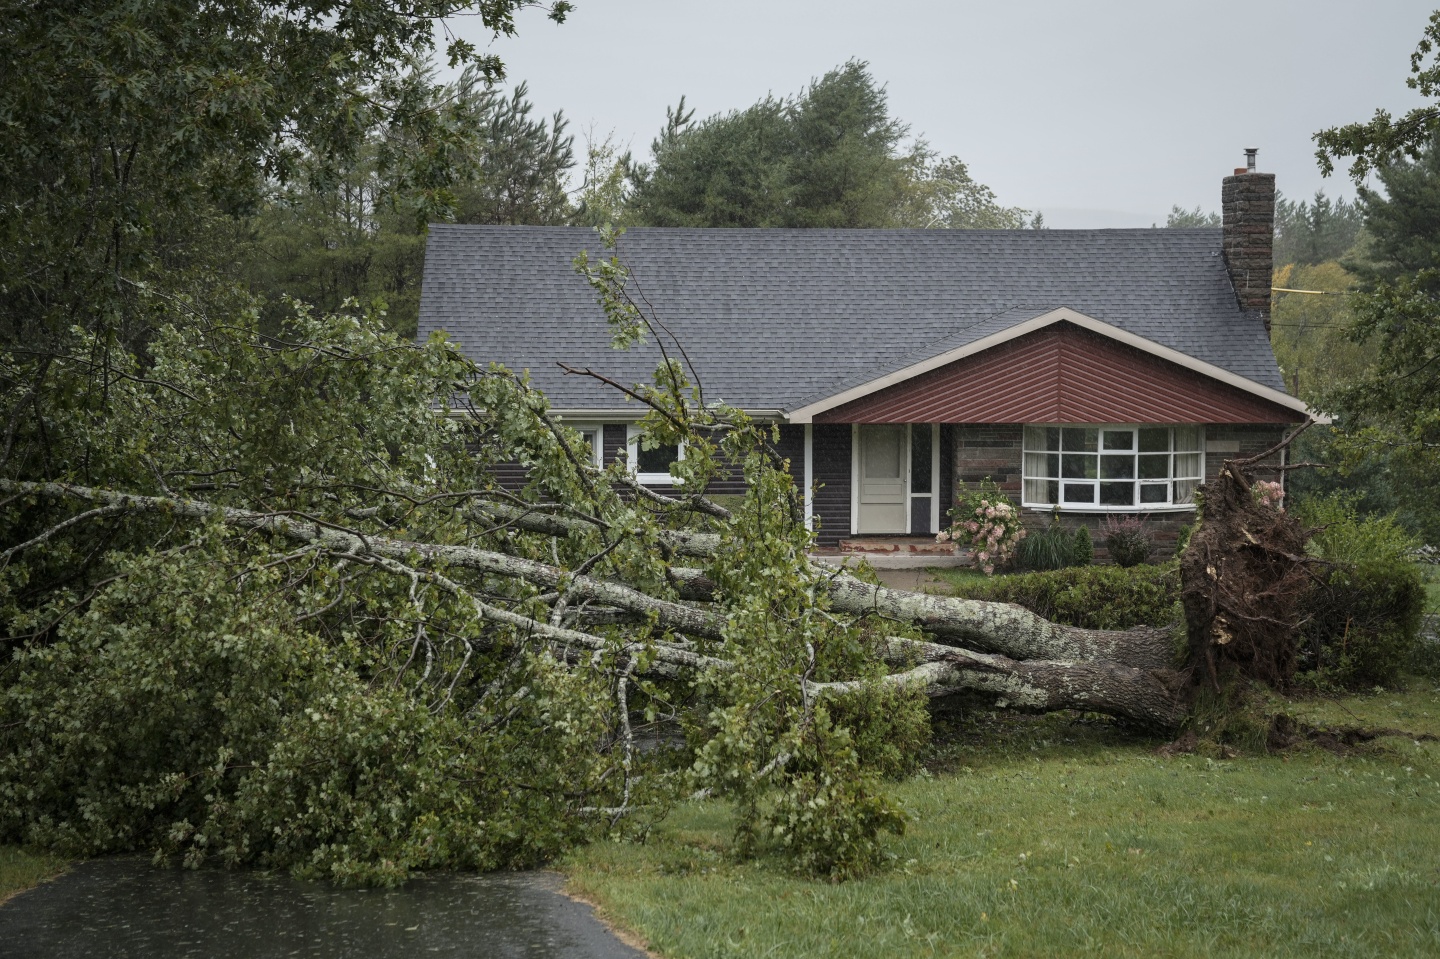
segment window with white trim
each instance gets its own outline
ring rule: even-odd
[[[628,462],[632,473],[639,482],[645,485],[672,485],[678,482],[670,472],[670,465],[684,459],[684,444],[660,444],[645,448],[641,441],[643,431],[631,425],[628,429]]]
[[[1194,506],[1194,491],[1204,478],[1204,427],[1191,426],[1104,425],[1086,426],[1037,425],[1024,428],[1022,505],[1032,507],[1049,507],[1096,512],[1174,509]]]
[[[570,425],[579,433],[586,447],[584,451],[591,464],[598,468],[603,468],[603,426],[598,424],[581,424],[571,423]]]

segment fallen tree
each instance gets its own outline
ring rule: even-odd
[[[812,575],[823,576],[834,611],[915,626],[935,637],[970,641],[984,651],[893,637],[882,648],[882,659],[895,665],[917,660],[914,667],[885,675],[885,685],[919,689],[932,698],[967,690],[995,693],[1013,704],[1038,709],[1080,709],[1130,718],[1163,728],[1175,726],[1183,716],[1166,630],[1095,631],[1056,626],[1021,607],[894,590],[866,583],[844,573],[825,574],[811,568]],[[584,603],[597,603],[600,622],[617,622],[616,613],[642,621],[649,618],[679,641],[654,640],[645,646],[647,663],[639,671],[671,676],[684,669],[730,669],[731,662],[695,653],[684,638],[724,639],[727,623],[720,612],[651,595],[639,589],[502,552],[390,538],[289,515],[215,506],[198,500],[129,494],[63,483],[31,483],[0,479],[0,493],[94,503],[96,508],[66,520],[113,518],[126,514],[161,514],[242,530],[270,532],[311,548],[314,557],[372,565],[398,576],[431,583],[466,600],[477,619],[520,629],[552,650],[571,647],[599,652],[611,645],[605,637],[557,625],[568,620],[559,602],[576,603],[574,619],[584,622]],[[490,604],[439,570],[459,568],[565,591],[550,593],[549,616],[518,614]],[[689,587],[686,595],[714,600],[714,588],[697,569],[667,569],[668,577]],[[1,555],[3,559],[59,532],[55,526]],[[856,683],[811,684],[817,692],[855,690]]]
[[[7,435],[0,467],[0,621],[9,654],[0,678],[0,836],[81,853],[148,848],[198,861],[257,862],[355,882],[394,881],[416,868],[530,863],[598,831],[642,829],[675,798],[697,790],[735,800],[742,844],[780,843],[805,870],[846,876],[876,861],[879,833],[904,824],[876,776],[905,770],[927,735],[926,700],[967,692],[1019,709],[1102,712],[1165,731],[1184,722],[1195,672],[1174,661],[1173,625],[1104,632],[1056,625],[1021,607],[891,590],[811,562],[798,489],[770,447],[769,428],[706,402],[676,361],[631,394],[650,405],[645,442],[688,443],[674,498],[638,488],[621,465],[597,471],[542,397],[502,368],[478,369],[447,343],[401,344],[363,317],[301,315],[290,341],[265,340],[248,327],[172,319],[139,357],[85,333],[41,364],[7,356]],[[702,494],[713,476],[740,471],[749,493],[731,510]],[[1201,589],[1221,598],[1248,587],[1212,561]],[[499,486],[493,467],[513,460],[529,469],[523,490]],[[644,324],[643,316],[616,309],[614,277],[597,283],[613,318]],[[1247,534],[1267,540],[1266,515],[1244,510]]]

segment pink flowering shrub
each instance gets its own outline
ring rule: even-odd
[[[957,497],[957,504],[950,512],[954,521],[950,527],[937,535],[937,542],[968,543],[973,551],[975,564],[989,576],[1011,560],[1019,543],[1027,533],[1022,525],[1019,511],[994,482],[987,477],[977,490],[963,490]]]
[[[1283,502],[1285,494],[1284,488],[1279,482],[1269,481],[1257,481],[1252,488],[1253,495],[1261,505],[1283,511]]]

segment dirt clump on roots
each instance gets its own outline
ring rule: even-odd
[[[1293,435],[1278,446],[1249,459],[1227,461],[1215,480],[1200,487],[1203,518],[1181,558],[1182,599],[1190,646],[1190,673],[1193,684],[1206,683],[1217,689],[1234,678],[1254,679],[1280,691],[1288,688],[1296,670],[1301,603],[1313,578],[1312,566],[1320,561],[1306,555],[1307,529],[1289,513],[1261,501],[1255,494],[1253,472],[1257,464],[1287,446]]]

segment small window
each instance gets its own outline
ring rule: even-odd
[[[679,461],[679,446],[675,444],[663,444],[647,449],[643,444],[638,446],[637,459],[637,470],[641,473],[661,473],[669,475],[671,465]]]
[[[1028,426],[1024,428],[1022,505],[1036,507],[1066,507],[1096,511],[1126,511],[1181,508],[1194,505],[1194,492],[1204,478],[1203,429],[1197,426]]]
[[[603,468],[603,425],[591,423],[565,423],[578,432],[584,445],[582,449],[576,449],[576,454],[583,458],[588,458],[589,462],[597,468]]]
[[[631,426],[628,435],[628,459],[633,473],[638,481],[646,485],[673,485],[678,482],[670,471],[671,465],[684,459],[684,444],[667,444],[651,445],[648,449],[642,441],[643,433],[639,428]]]

